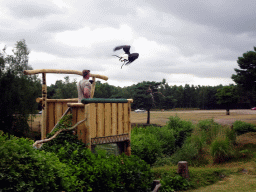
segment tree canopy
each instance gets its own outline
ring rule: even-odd
[[[35,75],[31,76],[27,76],[23,74],[23,70],[30,69],[32,68],[28,64],[28,58],[29,52],[25,40],[22,40],[17,42],[13,51],[13,55],[7,55],[4,48],[0,54],[0,62],[1,66],[0,75],[0,126],[3,131],[19,136],[24,136],[25,132],[28,132],[29,130],[27,122],[29,114],[35,114],[38,107],[38,105],[35,100],[41,93],[41,83],[39,79]]]

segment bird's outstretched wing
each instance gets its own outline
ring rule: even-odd
[[[124,50],[125,54],[130,54],[130,46],[128,45],[121,45],[123,46],[118,46],[114,48],[114,52],[115,51],[122,49]]]
[[[137,53],[134,53],[130,54],[128,59],[130,63],[137,59],[139,56],[139,54]]]

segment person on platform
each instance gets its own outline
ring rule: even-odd
[[[78,82],[77,91],[78,89],[78,103],[81,103],[81,100],[85,98],[90,98],[91,96],[91,83],[89,82],[90,74],[90,70],[84,70],[82,71],[83,77],[83,79],[82,80]]]

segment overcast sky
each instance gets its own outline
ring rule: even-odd
[[[107,1],[101,0],[0,0],[1,9],[0,16],[0,47],[6,45],[9,52],[14,46],[17,41],[24,39],[30,51],[29,62],[33,69],[66,69],[77,70],[90,69],[91,73],[104,75],[109,77],[108,83],[117,86],[128,86],[144,81],[153,81],[160,82],[164,77],[169,85],[223,85],[234,83],[231,79],[231,75],[235,73],[234,68],[238,68],[237,59],[244,53],[254,49],[256,37],[256,0],[144,0],[130,0],[126,1],[116,0]],[[131,64],[121,68],[121,63],[113,54],[122,54],[122,50],[113,53],[113,48],[120,45],[131,45],[131,52],[139,53],[139,58]],[[64,75],[47,75],[47,85],[54,84],[56,80],[64,80]],[[80,80],[82,76],[70,75],[71,80],[75,79]]]

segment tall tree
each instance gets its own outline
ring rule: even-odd
[[[231,85],[229,86],[225,86],[221,88],[218,89],[216,95],[218,99],[218,104],[221,104],[225,106],[226,110],[226,115],[230,115],[229,109],[230,110],[232,104],[237,103],[238,98],[238,94],[237,91],[236,86]]]
[[[134,102],[133,103],[133,108],[134,106],[137,108],[144,108],[146,111],[147,109],[147,124],[150,124],[150,111],[153,106],[156,105],[155,94],[158,94],[158,86],[162,83],[160,82],[152,82],[146,81],[148,82],[143,81],[142,83],[138,83],[135,88],[135,94],[133,98]]]
[[[28,56],[29,52],[25,43],[25,41],[18,41],[13,51],[13,55],[7,55],[4,48],[0,55],[1,59],[0,87],[0,125],[1,129],[12,134],[19,136],[24,136],[25,132],[29,131],[29,128],[27,122],[29,114],[34,114],[38,106],[35,100],[40,95],[41,91],[41,83],[37,76],[26,76],[23,74],[23,70],[31,68],[28,65]]]
[[[239,85],[245,89],[246,91],[250,91],[251,101],[252,104],[255,104],[255,100],[256,84],[256,47],[254,47],[254,51],[249,51],[243,54],[243,56],[238,58],[237,62],[240,69],[236,68],[234,69],[236,73],[232,75],[232,79]]]

